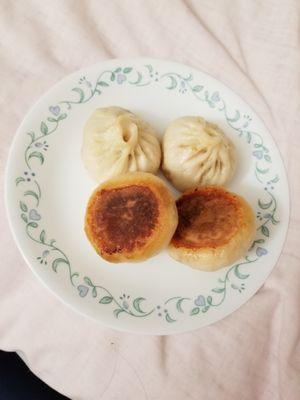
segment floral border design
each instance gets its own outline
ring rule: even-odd
[[[103,306],[110,305],[114,316],[118,318],[120,314],[126,314],[131,317],[144,318],[152,314],[169,323],[177,322],[182,314],[193,317],[200,314],[208,312],[211,308],[218,307],[224,302],[230,291],[241,293],[246,289],[246,281],[250,275],[246,267],[268,253],[267,246],[273,226],[279,223],[277,215],[277,201],[273,191],[280,178],[272,172],[272,160],[269,149],[265,145],[261,135],[251,129],[252,117],[237,110],[230,110],[224,99],[218,91],[209,92],[205,86],[196,81],[191,73],[185,76],[176,72],[160,73],[152,65],[146,64],[140,70],[128,65],[102,71],[94,83],[85,76],[80,78],[77,85],[71,89],[70,98],[49,106],[49,113],[46,119],[40,122],[39,132],[31,131],[27,132],[29,142],[24,152],[24,171],[15,179],[15,183],[22,191],[22,196],[19,202],[20,214],[28,238],[41,246],[41,252],[35,259],[43,266],[51,265],[52,270],[56,273],[62,268],[66,268],[70,282],[81,298],[85,297],[89,294]],[[47,239],[46,231],[42,227],[42,216],[39,211],[39,207],[42,200],[42,190],[38,181],[38,176],[41,168],[46,161],[46,156],[49,149],[48,137],[54,133],[76,106],[86,103],[98,96],[111,87],[117,85],[131,85],[137,87],[142,87],[150,85],[160,85],[163,89],[171,91],[182,96],[191,95],[223,114],[228,126],[236,132],[238,137],[243,138],[252,149],[252,156],[256,159],[254,173],[257,180],[265,189],[265,197],[258,199],[256,217],[259,222],[258,235],[251,247],[248,254],[243,261],[230,267],[214,288],[210,290],[208,294],[200,294],[195,298],[176,296],[165,300],[163,304],[148,306],[146,312],[142,306],[147,300],[143,297],[132,298],[128,294],[114,295],[106,288],[92,282],[91,278],[85,276],[81,277],[78,272],[73,271],[69,258],[57,244],[55,239]]]

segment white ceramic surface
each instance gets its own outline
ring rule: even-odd
[[[174,62],[142,58],[110,60],[70,75],[50,89],[28,113],[17,132],[10,153],[6,173],[6,202],[10,225],[19,248],[31,269],[53,293],[76,310],[116,329],[151,334],[169,334],[192,330],[212,323],[223,318],[241,306],[261,287],[275,265],[283,246],[289,219],[289,192],[284,167],[277,148],[263,123],[251,108],[236,94],[227,87],[207,74]],[[94,109],[111,105],[120,106],[129,109],[151,123],[161,134],[171,120],[184,115],[199,115],[219,125],[235,144],[238,152],[238,168],[229,188],[245,197],[253,207],[257,218],[257,234],[253,247],[244,258],[231,266],[212,273],[197,271],[175,261],[164,252],[140,264],[110,264],[99,257],[89,243],[83,230],[83,223],[86,203],[95,185],[86,172],[80,157],[83,125]]]

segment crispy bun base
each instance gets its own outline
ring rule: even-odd
[[[85,218],[85,231],[89,240],[99,255],[109,262],[136,262],[144,260],[154,255],[168,245],[176,229],[178,221],[177,209],[173,196],[162,180],[150,173],[136,172],[118,176],[103,183],[95,189],[88,202]]]
[[[255,220],[253,212],[250,206],[244,198],[228,191],[224,188],[219,186],[208,186],[195,188],[187,191],[177,200],[177,204],[179,221],[177,229],[168,248],[169,254],[175,259],[194,268],[206,271],[213,271],[231,264],[243,256],[249,248],[254,238],[255,232]]]

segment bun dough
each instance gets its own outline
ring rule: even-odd
[[[88,120],[84,128],[84,133],[82,151],[82,158],[85,166],[90,175],[95,181],[99,183],[118,175],[129,172],[142,171],[154,173],[158,170],[161,160],[161,151],[159,141],[153,128],[146,122],[127,110],[117,107],[110,107],[106,108],[99,108],[94,111]]]
[[[168,178],[178,190],[183,191],[199,185],[223,185],[229,181],[234,174],[236,163],[235,147],[232,143],[216,125],[208,122],[201,117],[187,116],[176,119],[168,126],[163,139],[163,171]]]
[[[174,198],[162,180],[152,174],[136,172],[118,176],[107,181],[96,189],[89,200],[85,218],[85,231],[89,240],[100,256],[110,262],[141,261],[149,258],[168,245],[175,231],[178,221],[177,211]]]
[[[179,223],[176,231],[169,246],[169,252],[172,257],[181,262],[195,268],[206,271],[213,271],[231,264],[243,256],[249,248],[254,238],[255,232],[255,220],[253,212],[251,208],[244,198],[228,191],[221,187],[212,186],[210,187],[202,187],[187,191],[176,202],[178,211]]]

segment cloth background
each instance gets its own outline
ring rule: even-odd
[[[296,400],[300,398],[300,264],[300,175],[300,128],[300,3],[296,0],[196,0],[192,1],[166,0],[99,0],[74,0],[16,1],[0,0],[0,167],[2,184],[8,149],[15,132],[26,112],[45,91],[70,72],[112,57],[148,56],[175,60],[208,72],[228,85],[248,102],[266,123],[282,153],[290,182],[292,205],[288,238],[277,266],[265,284],[251,300],[235,313],[218,323],[194,332],[167,337],[137,336],[102,328],[97,323],[82,317],[63,305],[40,284],[23,261],[9,233],[2,194],[0,198],[0,262],[1,268],[0,291],[0,348],[6,350],[20,350],[32,371],[52,387],[73,399],[205,400]]]

